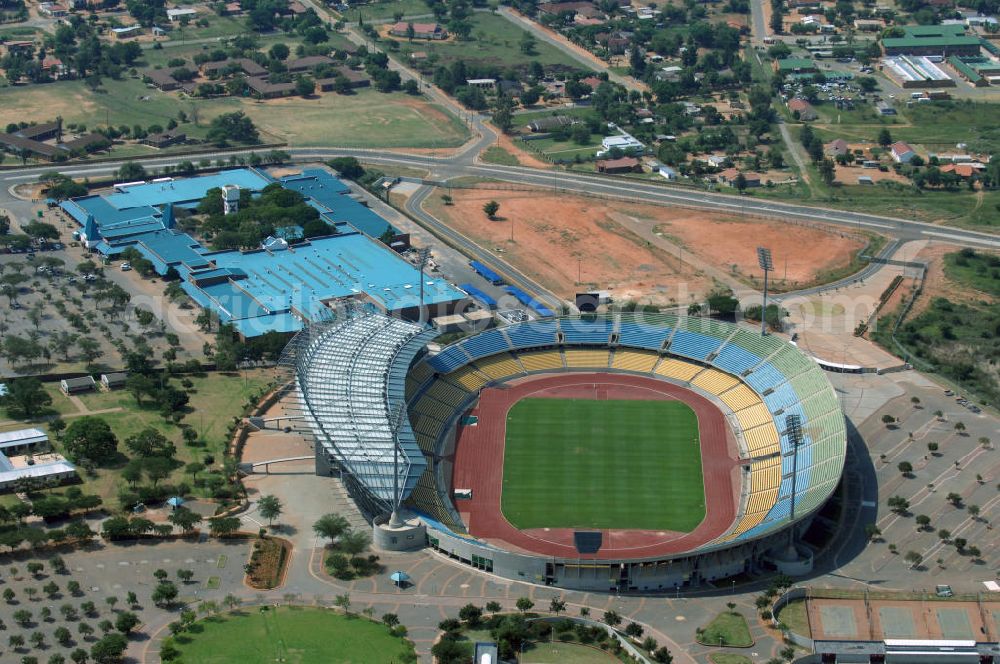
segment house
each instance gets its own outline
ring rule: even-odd
[[[963,179],[967,179],[973,177],[978,172],[974,165],[965,163],[953,164],[947,164],[939,168],[941,173],[953,173],[957,176]]]
[[[308,10],[306,6],[297,0],[293,0],[287,4],[287,11],[291,14],[298,16],[299,15],[305,14]]]
[[[170,22],[179,22],[183,20],[192,20],[199,14],[198,10],[193,8],[186,7],[184,8],[176,8],[168,9],[165,11]]]
[[[529,123],[527,127],[532,133],[545,132],[574,124],[576,120],[568,116],[556,115],[539,118]]]
[[[601,157],[615,149],[626,151],[631,151],[640,153],[645,151],[645,145],[634,137],[626,133],[621,133],[623,134],[604,137],[602,140],[602,146],[603,150],[597,153],[597,157]]]
[[[169,130],[164,132],[149,135],[141,141],[144,144],[155,148],[162,149],[174,145],[185,142],[187,138],[185,133],[175,130]]]
[[[96,390],[96,382],[92,376],[87,375],[83,377],[64,379],[60,381],[60,388],[64,394],[69,395]]]
[[[759,175],[752,173],[742,173],[734,168],[730,168],[718,173],[718,180],[732,187],[736,187],[738,178],[742,174],[745,188],[755,188],[761,186],[761,180]]]
[[[594,164],[598,173],[612,174],[638,172],[642,172],[640,162],[637,158],[631,157],[624,157],[617,159],[603,160],[599,160]]]
[[[62,125],[60,121],[53,122],[33,124],[19,129],[14,133],[23,138],[36,141],[44,141],[61,137]]]
[[[252,60],[248,58],[237,58],[205,63],[201,68],[202,74],[208,77],[211,77],[233,71],[241,71],[248,76],[255,77],[264,77],[267,73],[267,69]]]
[[[728,165],[730,161],[728,157],[720,155],[710,155],[704,161],[710,165],[716,168],[722,168]]]
[[[917,156],[916,152],[905,142],[900,141],[893,144],[890,148],[890,154],[895,162],[900,163],[908,164],[913,158]]]
[[[102,388],[108,391],[124,387],[127,379],[127,372],[116,372],[110,373],[102,374],[100,380]]]
[[[882,30],[885,24],[882,20],[864,19],[854,19],[854,25],[855,29],[861,31],[878,31]]]
[[[423,40],[442,40],[447,38],[448,32],[442,26],[437,23],[410,23],[406,21],[399,21],[392,26],[389,31],[390,35],[398,37],[410,38],[410,28],[412,25],[412,38]]]
[[[51,78],[58,79],[65,75],[68,71],[66,67],[59,58],[52,56],[47,56],[43,59],[42,66],[42,71],[46,72]]]
[[[111,141],[101,133],[91,132],[65,142],[61,143],[56,147],[70,153],[78,152],[83,153],[89,153],[111,146]]]
[[[787,104],[788,108],[793,114],[797,114],[798,119],[805,121],[815,120],[818,116],[815,110],[807,100],[800,98],[792,98]]]
[[[321,65],[329,65],[334,63],[333,59],[324,55],[313,55],[287,61],[286,66],[289,73],[300,73],[310,71]]]
[[[0,491],[19,490],[26,481],[31,482],[38,486],[45,486],[75,479],[77,476],[75,466],[59,454],[48,452],[39,454],[32,451],[26,454],[8,456],[6,453],[0,452]],[[16,435],[22,432],[10,432]]]
[[[588,85],[592,90],[596,90],[604,81],[596,76],[589,76],[579,80],[579,82]]]
[[[8,432],[0,433],[0,454],[9,456],[29,453],[49,448],[49,438],[45,432],[36,428],[29,428]]]
[[[296,86],[293,82],[283,83],[270,83],[267,79],[260,77],[248,77],[244,79],[247,86],[256,97],[263,99],[277,98],[291,95],[295,93]]]
[[[670,66],[662,67],[655,75],[657,79],[665,81],[678,81],[683,73],[683,67],[674,65],[676,66]]]
[[[54,159],[59,155],[64,153],[55,146],[38,141],[24,138],[20,136],[13,134],[0,133],[0,148],[15,154],[19,154],[23,152],[30,155],[37,155],[50,160]]]
[[[807,73],[817,71],[816,61],[807,58],[789,57],[780,59],[775,62],[775,70],[785,73]]]
[[[11,55],[24,55],[30,53],[34,46],[34,42],[29,40],[24,40],[20,41],[9,41],[2,44],[6,48],[6,52]]]
[[[227,3],[224,7],[223,14],[225,15],[232,16],[241,14],[243,11],[241,3],[237,1],[238,2],[231,2]]]
[[[170,91],[175,90],[180,87],[180,82],[175,79],[167,70],[155,70],[144,71],[143,76],[146,81],[162,91]]]
[[[479,78],[475,79],[466,79],[466,86],[487,90],[495,89],[497,81],[495,78]]]
[[[139,24],[122,27],[111,28],[112,35],[114,39],[119,40],[129,39],[137,37],[143,34],[143,27]]]
[[[497,86],[499,93],[511,97],[519,97],[524,91],[524,86],[520,81],[507,79],[502,79],[498,81]]]
[[[618,33],[607,38],[606,46],[610,55],[621,55],[626,52],[630,44],[630,38],[622,33]]]
[[[676,180],[679,176],[677,171],[671,167],[664,165],[660,165],[656,171],[660,176],[669,181]]]
[[[836,139],[828,143],[824,147],[824,153],[828,156],[833,157],[842,156],[848,153],[848,143],[842,139]]]
[[[362,72],[356,71],[347,67],[338,67],[336,76],[319,79],[316,82],[320,91],[328,92],[333,90],[339,77],[343,77],[348,81],[349,87],[356,88],[367,87],[371,85],[370,79]]]
[[[875,184],[871,176],[859,176],[857,180],[859,185],[871,186]]]
[[[41,2],[38,6],[38,10],[42,14],[55,18],[65,17],[68,13],[68,9],[64,6],[53,2]]]

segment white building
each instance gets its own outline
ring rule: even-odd
[[[238,212],[239,208],[240,192],[240,188],[236,185],[225,185],[221,188],[224,207],[224,214],[227,215]]]
[[[166,10],[167,17],[172,22],[177,22],[181,20],[185,17],[192,19],[196,17],[198,13],[197,9],[189,8],[173,8]]]
[[[645,152],[645,145],[637,139],[629,134],[623,132],[622,134],[602,138],[602,150],[597,153],[597,157],[602,157],[608,154],[611,150],[616,148],[623,151],[641,152]]]

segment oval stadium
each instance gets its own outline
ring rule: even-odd
[[[812,554],[792,536],[807,525],[836,489],[843,471],[846,445],[845,421],[836,394],[818,364],[791,343],[743,326],[711,319],[660,314],[618,313],[532,320],[477,332],[445,346],[433,342],[438,333],[418,324],[376,314],[356,313],[303,331],[291,345],[296,396],[315,438],[317,474],[341,476],[358,506],[374,522],[374,538],[385,548],[407,549],[427,545],[456,560],[499,576],[563,587],[607,591],[672,591],[766,568],[799,575],[811,569]]]

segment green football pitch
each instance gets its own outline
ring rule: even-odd
[[[527,398],[516,403],[507,414],[501,506],[505,518],[518,529],[547,528],[641,529],[691,532],[706,516],[697,417],[687,405],[677,401],[601,400],[541,398]]]

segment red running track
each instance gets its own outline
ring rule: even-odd
[[[479,401],[470,414],[478,416],[477,426],[458,426],[452,488],[472,489],[473,499],[456,501],[456,506],[471,534],[502,548],[539,555],[573,559],[587,558],[610,559],[652,558],[690,551],[722,535],[735,520],[739,490],[739,465],[736,442],[720,409],[710,401],[690,390],[654,378],[610,373],[564,373],[525,378],[482,391]],[[574,545],[572,528],[518,530],[506,520],[501,511],[501,499],[506,421],[508,411],[514,403],[528,396],[607,400],[611,399],[678,400],[692,408],[698,418],[706,502],[706,518],[690,533],[641,530],[603,530],[603,548],[595,555],[580,555]]]

